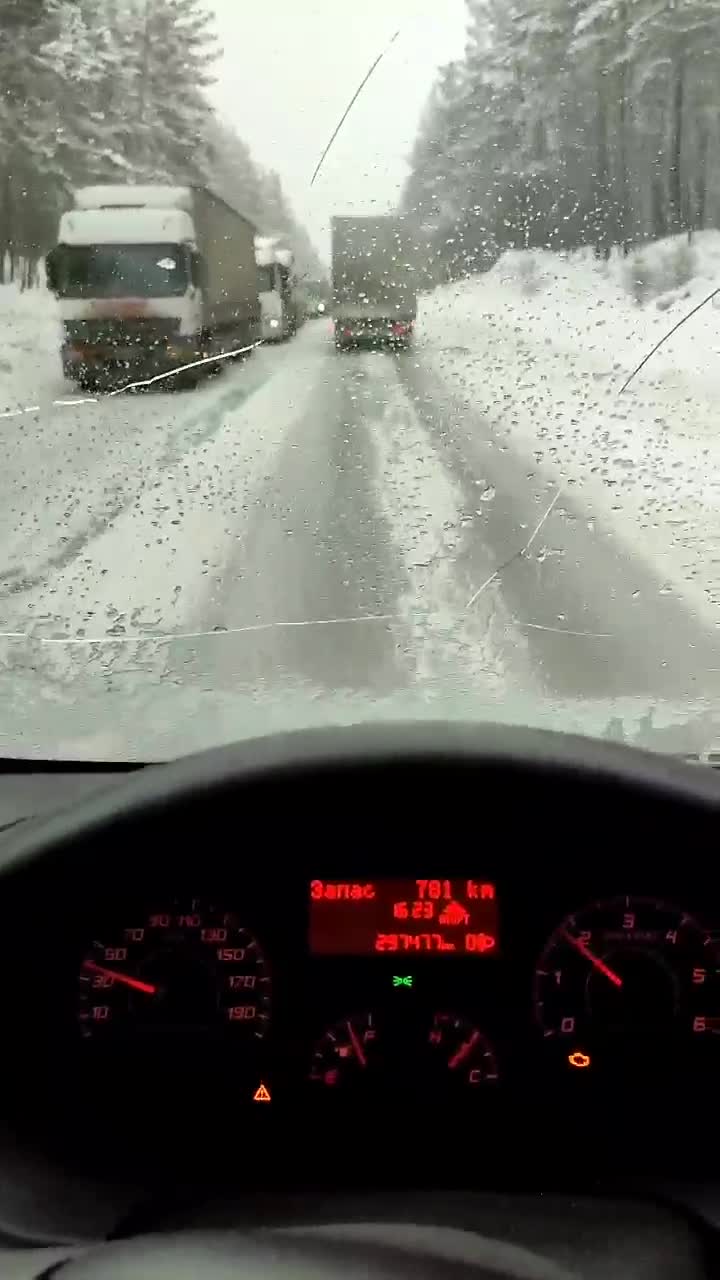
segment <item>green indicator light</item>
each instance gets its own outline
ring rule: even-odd
[[[412,987],[413,985],[414,979],[412,975],[403,976],[393,975],[393,987]]]

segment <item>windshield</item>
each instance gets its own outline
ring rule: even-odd
[[[152,760],[255,734],[309,725],[428,717],[501,721],[598,734],[679,753],[720,750],[720,458],[717,426],[720,397],[720,152],[718,144],[720,9],[712,2],[569,0],[367,0],[352,13],[334,0],[246,5],[233,0],[41,0],[1,5],[4,82],[0,154],[0,395],[4,455],[0,473],[0,645],[2,754]],[[276,268],[256,263],[274,251]]]
[[[275,288],[275,268],[270,265],[258,266],[258,287],[261,292],[269,292]]]
[[[103,298],[136,296],[147,297],[181,296],[187,289],[188,281],[184,252],[177,245],[139,245],[103,244],[85,246],[63,245],[57,255],[57,292],[64,298]]]

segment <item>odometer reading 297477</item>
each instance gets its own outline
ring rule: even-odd
[[[135,915],[124,925],[104,932],[92,942],[81,963],[78,979],[78,1021],[84,1036],[154,1033],[185,1035],[227,1029],[261,1039],[269,1024],[272,985],[261,946],[234,913],[196,897]]]

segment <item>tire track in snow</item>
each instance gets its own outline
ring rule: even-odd
[[[503,602],[501,590],[494,583],[470,613],[466,607],[473,585],[461,568],[465,540],[476,531],[480,512],[469,512],[461,490],[444,463],[401,384],[394,364],[380,356],[368,356],[366,366],[376,412],[367,414],[367,427],[376,458],[379,503],[408,583],[397,602],[402,636],[399,642],[411,666],[414,681],[425,689],[480,689],[495,697],[510,691],[534,686],[526,637],[515,627]]]
[[[30,632],[27,642],[10,641],[12,667],[41,670],[47,684],[63,684],[90,673],[114,684],[125,676],[132,686],[143,675],[167,680],[178,677],[168,670],[166,646],[158,646],[157,635],[184,631],[210,610],[213,594],[222,589],[224,567],[248,519],[253,495],[262,490],[285,441],[307,410],[315,391],[312,380],[303,374],[307,361],[299,355],[277,363],[274,376],[264,378],[249,395],[228,409],[224,396],[207,404],[213,423],[170,469],[160,470],[131,505],[124,505],[82,552],[55,569],[47,581],[16,596],[4,630]],[[98,635],[103,643],[47,647],[38,638],[77,640]]]
[[[257,358],[255,362],[229,371],[219,385],[213,380],[192,393],[152,391],[119,399],[104,397],[76,405],[50,405],[34,421],[34,429],[44,437],[33,460],[33,496],[26,501],[17,486],[24,488],[29,464],[21,471],[15,459],[14,470],[20,477],[5,475],[0,484],[4,505],[2,520],[12,528],[1,540],[6,563],[0,566],[0,601],[44,585],[49,579],[74,561],[95,540],[186,454],[220,431],[226,415],[240,409],[274,375],[278,366]]]

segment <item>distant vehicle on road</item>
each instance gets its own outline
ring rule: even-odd
[[[411,341],[417,310],[415,277],[402,219],[394,216],[372,217],[336,216],[331,219],[332,251],[332,310],[336,347],[340,349],[365,344],[407,347]]]
[[[255,252],[258,275],[262,322],[262,337],[265,342],[282,341],[294,335],[305,318],[294,273],[294,256],[292,250],[278,236],[255,236]]]
[[[324,317],[329,318],[331,313],[330,298],[330,292],[327,281],[312,279],[305,277],[301,283],[301,290],[303,298],[306,318],[313,319]]]
[[[307,297],[304,302],[304,306],[305,318],[309,320],[316,319],[323,317],[329,318],[330,313],[330,307],[326,301],[315,297]]]
[[[137,379],[182,368],[171,384],[194,385],[208,370],[207,364],[185,369],[197,361],[260,341],[261,315],[254,247],[255,227],[246,217],[204,188],[157,185],[116,185],[79,188],[74,194],[74,208],[61,216],[57,245],[47,257],[48,284],[58,297],[65,336],[61,353],[64,373],[84,387],[96,387],[130,372]]]

